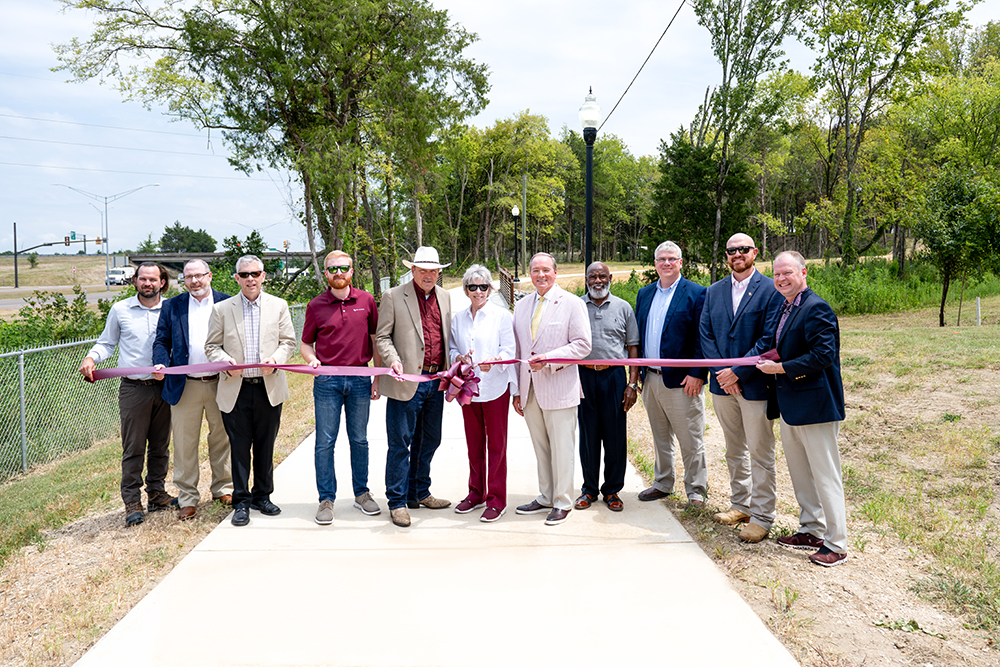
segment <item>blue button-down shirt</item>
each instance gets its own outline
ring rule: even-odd
[[[660,358],[660,344],[666,314],[670,306],[676,287],[680,280],[679,276],[670,287],[664,288],[657,282],[657,288],[650,306],[646,324],[644,356],[648,359]]]

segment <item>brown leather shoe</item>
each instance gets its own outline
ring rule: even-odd
[[[578,510],[583,510],[587,509],[596,501],[596,497],[586,493],[584,493],[579,497],[577,498],[574,504],[574,508]]]
[[[548,513],[552,508],[548,506],[541,505],[536,499],[525,505],[517,506],[516,513],[520,515],[526,515],[544,513]]]
[[[704,501],[696,499],[689,499],[687,506],[688,509],[703,510],[705,507]]]
[[[408,502],[406,506],[410,509],[417,509],[422,506],[433,510],[444,509],[451,505],[451,501],[436,498],[432,495],[429,495],[415,502]]]
[[[667,497],[672,494],[659,490],[654,487],[651,487],[637,494],[640,501],[649,501],[658,500]]]
[[[409,527],[411,524],[411,520],[408,512],[406,508],[390,509],[390,518],[393,524],[400,527]]]
[[[178,519],[182,521],[188,520],[194,518],[196,514],[196,506],[185,506],[180,509],[178,513]]]
[[[618,494],[615,493],[604,496],[603,500],[611,511],[619,512],[623,511],[623,503]]]
[[[225,506],[232,506],[232,494],[225,494],[221,496],[213,499],[218,502]]]
[[[563,523],[568,517],[571,511],[565,509],[553,508],[547,516],[545,523],[547,525],[557,525]]]
[[[749,521],[750,516],[737,509],[733,508],[725,512],[716,513],[713,517],[714,520],[725,525],[735,526],[741,523]]]
[[[751,543],[758,543],[764,540],[767,536],[769,531],[761,526],[753,523],[747,523],[742,529],[739,535],[739,539],[744,542]]]

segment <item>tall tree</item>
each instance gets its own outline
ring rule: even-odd
[[[708,146],[714,151],[717,161],[714,182],[715,211],[711,260],[711,279],[715,280],[720,258],[720,247],[722,231],[722,213],[727,179],[736,161],[732,154],[734,144],[742,140],[774,112],[773,103],[757,94],[759,78],[779,67],[782,54],[781,44],[801,12],[802,0],[695,0],[694,9],[700,24],[707,28],[711,36],[713,50],[722,68],[722,79],[719,86],[709,93],[692,130],[692,142],[699,146]],[[755,107],[755,101],[764,103]]]
[[[339,248],[347,231],[346,212],[357,175],[364,172],[366,152],[375,146],[418,171],[430,158],[425,142],[438,129],[480,109],[485,104],[486,68],[462,55],[475,36],[450,23],[447,12],[435,10],[427,0],[197,0],[189,4],[166,0],[156,10],[131,0],[60,0],[67,7],[96,12],[94,32],[85,40],[75,39],[56,49],[63,66],[81,80],[97,77],[114,79],[127,97],[165,106],[171,114],[204,128],[219,129],[233,150],[232,165],[246,172],[265,166],[292,169],[303,186],[303,218],[313,256],[314,274],[320,279],[314,243],[318,219],[325,223],[324,245]]]
[[[810,32],[807,43],[821,50],[813,70],[828,88],[836,105],[837,125],[842,131],[843,165],[846,198],[840,236],[842,261],[849,266],[857,262],[856,235],[858,163],[866,133],[885,106],[904,91],[928,63],[923,50],[960,23],[968,5],[960,0],[953,3],[949,0],[817,0],[806,15],[806,24]]]
[[[208,234],[204,229],[194,230],[181,224],[178,220],[173,225],[166,227],[160,239],[159,246],[161,252],[182,253],[214,253],[217,245],[215,239]]]

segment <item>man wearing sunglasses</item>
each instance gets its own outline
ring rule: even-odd
[[[768,378],[753,366],[710,367],[710,391],[715,412],[721,425],[726,444],[726,458],[731,485],[730,509],[713,515],[715,520],[726,525],[744,524],[739,536],[742,541],[752,543],[761,542],[767,535],[775,518],[776,502],[775,442],[772,420],[767,418]],[[756,271],[754,264],[758,251],[751,236],[740,233],[732,236],[726,243],[726,258],[732,274],[709,287],[700,324],[702,348],[706,358],[732,358],[746,356],[764,333],[766,320],[780,305],[782,298],[771,279]]]
[[[209,425],[207,441],[212,478],[211,487],[212,498],[226,505],[231,504],[233,490],[229,441],[217,402],[218,373],[204,373],[185,375],[166,375],[154,372],[153,377],[164,381],[162,397],[170,406],[174,453],[174,483],[178,488],[179,520],[189,520],[195,516],[200,498],[199,488],[199,445],[203,414]],[[204,347],[214,306],[231,296],[211,289],[212,274],[206,262],[194,258],[184,265],[183,278],[187,291],[163,302],[153,347],[152,359],[157,370],[170,366],[209,363]]]
[[[368,489],[368,449],[367,432],[370,402],[379,398],[377,383],[363,376],[321,375],[314,378],[314,394],[316,427],[314,456],[319,505],[315,519],[316,524],[328,525],[333,522],[337,485],[334,463],[334,452],[343,408],[350,447],[354,506],[367,515],[377,515],[381,511]],[[325,260],[325,277],[329,288],[308,303],[300,347],[301,356],[310,366],[367,367],[374,355],[376,367],[381,364],[374,347],[374,337],[378,322],[378,313],[374,297],[367,292],[351,286],[354,273],[352,258],[344,251],[336,250],[329,253]]]
[[[280,426],[282,403],[290,396],[284,371],[266,367],[221,372],[217,400],[230,441],[233,479],[233,526],[245,526],[250,522],[249,511],[254,509],[268,516],[278,515],[281,509],[269,500],[273,489],[273,456],[274,442]],[[287,363],[295,349],[295,334],[287,303],[261,290],[266,277],[261,259],[253,255],[245,255],[237,260],[234,277],[241,288],[240,294],[214,306],[205,347],[209,361],[236,364],[257,364],[274,365]],[[254,486],[248,489],[251,464],[253,468]]]

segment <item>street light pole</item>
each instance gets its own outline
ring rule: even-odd
[[[511,212],[514,219],[514,269],[515,267],[514,276],[514,281],[519,283],[518,270],[518,224],[518,216],[520,211],[517,205],[512,207]]]
[[[583,135],[586,145],[586,185],[585,230],[585,271],[592,261],[592,228],[593,206],[593,146],[597,133],[597,128],[600,122],[601,110],[591,89],[579,111],[579,116],[583,131]]]
[[[108,239],[109,230],[108,209],[108,204],[118,200],[147,187],[159,187],[157,183],[140,186],[123,192],[108,196],[101,196],[78,188],[63,184],[52,184],[55,186],[65,187],[100,202],[104,202],[104,215],[105,235],[104,240],[106,244],[106,290],[110,292],[110,274],[109,253],[110,247]]]

